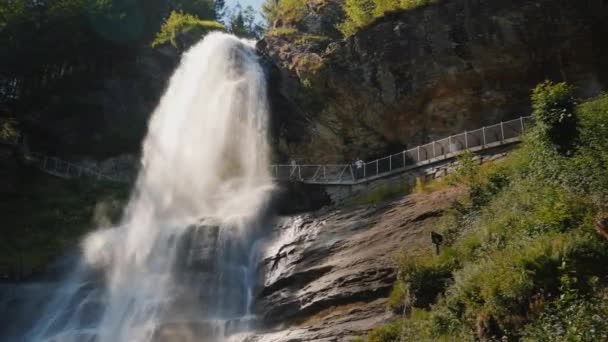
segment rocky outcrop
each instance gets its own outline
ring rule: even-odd
[[[419,195],[412,195],[382,205],[345,208],[326,208],[311,214],[283,218],[271,239],[267,242],[262,263],[263,286],[259,291],[256,307],[267,332],[249,337],[248,341],[344,341],[362,335],[376,325],[394,318],[395,314],[386,308],[386,299],[395,279],[394,258],[401,250],[411,255],[431,250],[430,231],[435,228],[439,218],[461,192],[457,189],[452,188],[438,193]]]
[[[557,0],[445,0],[412,10],[389,13],[347,39],[337,41],[328,34],[324,37],[316,36],[316,31],[269,36],[259,43],[259,49],[268,59],[271,66],[270,89],[275,137],[279,158],[291,157],[302,161],[333,162],[372,157],[406,146],[529,113],[529,93],[534,84],[547,79],[575,84],[581,97],[593,96],[608,85],[608,49],[603,42],[608,30],[608,4],[601,0],[583,1]]]

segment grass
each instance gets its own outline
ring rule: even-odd
[[[351,200],[353,205],[376,205],[388,200],[393,199],[404,196],[410,193],[410,186],[406,183],[400,183],[398,184],[383,184],[375,188],[370,191],[364,192],[355,197]]]
[[[350,36],[371,23],[377,18],[383,16],[387,13],[397,11],[408,11],[434,3],[437,0],[346,0],[343,5],[345,16],[345,20],[337,25],[337,29],[342,32],[344,36]]]

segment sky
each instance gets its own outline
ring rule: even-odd
[[[261,21],[262,21],[262,18],[259,12],[262,4],[263,0],[226,0],[226,7],[229,8],[233,8],[238,2],[244,8],[250,5],[257,11],[257,19]]]

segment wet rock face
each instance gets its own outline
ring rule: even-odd
[[[303,161],[346,161],[380,155],[404,145],[414,145],[430,139],[528,114],[531,87],[546,79],[569,82],[578,86],[579,96],[594,96],[608,85],[608,47],[603,43],[608,32],[608,4],[601,0],[583,1],[557,0],[447,0],[413,10],[388,14],[345,40],[316,40],[299,37],[266,37],[258,46],[275,67],[270,76],[271,98],[276,144],[281,153]]]
[[[362,335],[373,327],[394,317],[393,313],[386,309],[386,299],[395,279],[394,256],[401,250],[414,254],[431,249],[430,234],[444,210],[450,206],[459,193],[455,188],[428,195],[412,195],[396,201],[377,206],[366,206],[340,209],[328,208],[315,213],[281,219],[273,237],[265,244],[262,264],[263,284],[257,295],[257,313],[268,332],[250,337],[248,341],[312,341],[316,340],[339,341]]]

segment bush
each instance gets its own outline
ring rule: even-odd
[[[545,81],[533,89],[531,97],[533,110],[532,115],[536,123],[536,127],[540,130],[542,139],[543,137],[554,146],[558,152],[564,154],[571,151],[575,141],[577,132],[577,120],[575,112],[576,102],[573,95],[573,88],[565,83],[554,83],[550,81]]]
[[[539,317],[524,328],[522,340],[528,342],[571,341],[608,341],[608,321],[605,320],[608,315],[608,296],[604,295],[596,296],[588,298],[574,298],[566,301],[560,298],[548,304]]]
[[[401,262],[399,262],[399,272],[398,281],[395,290],[401,293],[402,303],[405,307],[429,308],[436,300],[439,295],[443,293],[452,276],[452,265],[443,263],[439,258],[433,257],[411,258],[403,257]]]
[[[377,328],[373,330],[369,333],[367,341],[370,342],[392,342],[399,341],[401,333],[403,323],[400,321],[396,321],[391,323]]]
[[[151,44],[153,47],[170,42],[173,46],[178,47],[178,44],[176,38],[182,34],[191,34],[201,36],[211,31],[218,30],[224,31],[225,27],[221,24],[214,21],[202,20],[190,14],[181,12],[173,11],[161,26],[161,30],[157,33],[156,37]]]

